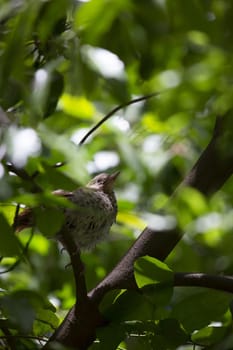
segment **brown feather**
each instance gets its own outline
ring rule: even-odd
[[[25,210],[18,215],[15,221],[14,225],[16,228],[16,232],[19,232],[26,228],[29,228],[33,226],[34,224],[33,212],[31,208],[26,208]]]
[[[107,236],[112,225],[116,220],[117,208],[117,204],[113,189],[113,185],[119,173],[119,171],[110,175],[103,173],[98,175],[88,183],[86,187],[79,188],[72,192],[68,192],[63,190],[57,190],[53,192],[54,195],[64,197],[70,200],[75,206],[61,208],[65,218],[65,222],[55,237],[63,243],[65,235],[70,234],[80,250],[88,250],[94,248],[96,244]],[[18,215],[15,221],[14,226],[17,232],[35,225],[35,218],[33,214],[33,209],[27,208]]]

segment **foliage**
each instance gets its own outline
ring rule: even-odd
[[[83,253],[88,290],[92,288],[110,271],[147,223],[151,228],[177,221],[186,234],[164,264],[145,256],[135,264],[135,276],[142,292],[126,291],[109,293],[101,305],[102,311],[110,321],[109,325],[98,330],[97,339],[90,349],[177,349],[182,346],[186,349],[198,349],[219,344],[220,348],[225,350],[233,348],[230,295],[223,292],[193,288],[173,288],[173,273],[179,271],[199,271],[215,274],[231,274],[233,269],[232,244],[232,181],[228,182],[223,189],[208,199],[193,189],[183,189],[170,213],[164,214],[163,209],[170,195],[191,167],[211,137],[216,115],[232,108],[233,2],[225,0],[202,1],[140,0],[39,1],[28,0],[14,1],[1,0],[0,13],[0,158],[0,252],[2,256],[0,276],[0,348],[10,347],[20,349],[33,349],[41,347],[76,300],[71,269],[65,267],[69,262],[69,258],[51,237],[61,222],[54,207],[59,199],[52,197],[50,191],[60,188],[71,190],[87,182],[90,174],[117,168],[121,171],[116,190],[119,206],[118,224],[113,227],[109,241],[100,244],[93,253]],[[39,230],[25,230],[19,235],[14,235],[12,226],[18,207],[15,203],[35,207],[42,204],[51,208],[48,216],[38,209]],[[156,97],[124,108],[102,125],[81,147],[77,145],[86,132],[114,107],[131,99],[151,92],[159,92]]]

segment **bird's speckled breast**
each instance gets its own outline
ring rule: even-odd
[[[109,193],[89,188],[81,188],[73,192],[73,195],[68,198],[75,204],[77,208],[73,209],[68,208],[64,209],[66,220],[62,231],[68,230],[81,250],[87,250],[91,249],[100,241],[104,239],[109,232],[110,228],[116,219],[117,211],[117,203],[113,191]]]

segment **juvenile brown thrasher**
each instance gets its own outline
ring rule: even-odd
[[[79,250],[89,250],[95,247],[98,242],[104,240],[108,234],[113,223],[115,222],[117,213],[117,203],[113,188],[114,183],[120,172],[116,172],[111,174],[102,173],[93,178],[85,187],[78,188],[72,192],[68,192],[63,190],[59,190],[52,192],[56,195],[62,196],[68,199],[77,206],[74,208],[63,208],[64,218],[64,223],[57,235],[57,239],[64,243],[63,236],[67,232],[73,239]],[[35,226],[32,208],[28,208],[18,215],[15,223],[16,231],[20,231],[25,228]]]

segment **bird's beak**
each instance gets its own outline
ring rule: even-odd
[[[113,189],[114,183],[116,179],[120,173],[120,171],[116,171],[118,172],[114,172],[114,173],[109,175],[105,184],[105,189],[108,189],[106,190],[111,191]]]
[[[120,171],[117,171],[113,173],[114,174],[109,175],[109,182],[112,183],[114,182],[120,173]]]

